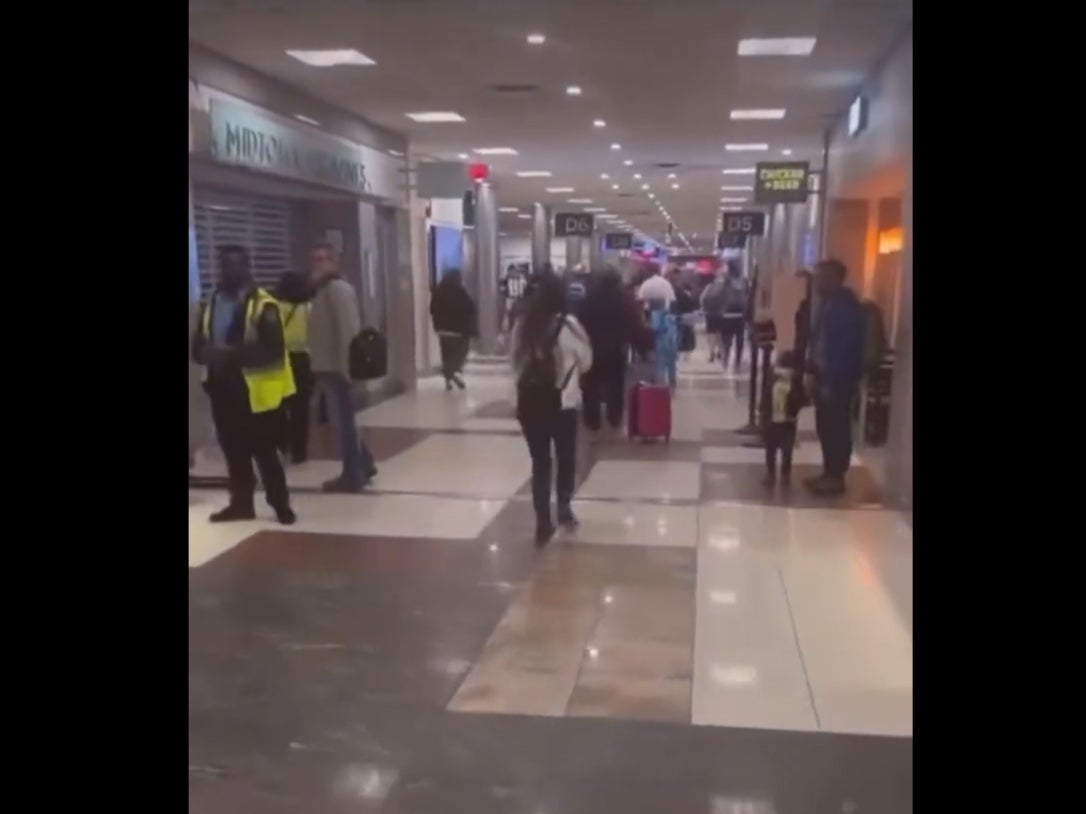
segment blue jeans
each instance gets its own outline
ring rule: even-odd
[[[355,423],[350,382],[343,375],[320,373],[318,377],[318,385],[324,394],[329,417],[340,444],[340,452],[343,468],[341,478],[347,483],[358,486],[369,480],[376,467],[371,453],[359,437]]]

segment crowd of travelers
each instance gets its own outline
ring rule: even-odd
[[[670,400],[677,387],[679,356],[695,350],[695,324],[703,314],[711,361],[738,369],[753,316],[752,286],[736,264],[729,262],[712,280],[699,285],[696,277],[653,265],[625,278],[614,268],[560,275],[547,266],[518,279],[517,296],[504,315],[517,391],[516,415],[529,451],[537,546],[545,546],[560,529],[571,533],[578,525],[572,509],[578,424],[582,421],[592,441],[625,430],[633,437],[670,439]],[[377,340],[363,327],[356,290],[339,272],[334,247],[322,242],[311,248],[309,274],[285,273],[272,295],[254,283],[246,249],[235,245],[219,247],[219,283],[201,308],[192,343],[192,358],[204,368],[204,384],[229,475],[229,505],[211,516],[212,523],[254,519],[255,461],[269,504],[282,524],[294,524],[283,460],[302,463],[307,459],[311,401],[317,393],[337,439],[343,472],[322,486],[329,493],[360,493],[377,474],[375,460],[357,431],[352,382],[367,377],[358,367],[385,368],[365,356]],[[766,486],[790,484],[797,415],[812,403],[823,456],[823,473],[805,483],[812,492],[826,496],[843,494],[852,451],[852,410],[867,361],[870,325],[864,307],[845,282],[847,269],[832,258],[800,273],[808,291],[796,313],[794,347],[778,350],[761,401],[761,427],[766,453]],[[463,371],[478,324],[477,309],[457,270],[449,270],[433,288],[429,315],[440,341],[442,374],[447,390],[466,388]],[[551,514],[552,483],[556,494],[557,514]]]

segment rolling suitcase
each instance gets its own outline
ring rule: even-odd
[[[668,386],[638,382],[630,391],[628,410],[628,435],[630,439],[639,438],[643,440],[662,438],[669,443],[671,432],[671,392]]]

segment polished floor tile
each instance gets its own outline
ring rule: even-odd
[[[530,472],[530,464],[523,441],[518,437],[499,435],[437,433],[385,462],[374,485],[375,491],[405,492],[502,498],[514,495],[527,480]]]
[[[582,498],[606,498],[631,500],[644,499],[664,501],[697,499],[700,491],[700,465],[688,462],[658,461],[619,461],[601,460],[596,462],[577,495]]]
[[[689,722],[691,683],[689,679],[640,679],[609,674],[582,673],[570,697],[566,714],[570,717],[617,718],[628,720],[681,722]]]
[[[617,545],[669,546],[692,548],[696,546],[698,533],[697,520],[698,511],[696,507],[626,502],[610,502],[587,500],[574,501],[574,511],[581,525],[568,539],[568,543],[581,543]]]
[[[745,463],[729,464],[704,464],[701,471],[701,500],[706,501],[728,501],[760,503],[785,506],[819,508],[856,508],[881,506],[882,495],[870,472],[862,467],[851,468],[846,477],[846,493],[840,496],[826,497],[812,494],[803,484],[806,479],[817,477],[821,472],[821,464],[815,465],[795,463],[793,470],[791,487],[780,484],[772,488],[763,485],[766,472],[764,461],[760,464]]]
[[[294,495],[294,507],[299,519],[294,531],[330,534],[376,535],[392,537],[420,537],[446,539],[475,539],[501,510],[504,501],[500,500],[393,494],[334,495],[312,494]]]
[[[702,446],[700,450],[700,461],[707,464],[743,464],[761,466],[765,465],[765,447],[723,446]],[[799,442],[793,451],[793,465],[820,466],[822,459],[820,446],[815,443]],[[853,466],[861,466],[860,457],[852,455]]]

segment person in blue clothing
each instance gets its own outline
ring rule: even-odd
[[[677,364],[679,349],[679,336],[678,319],[667,303],[662,300],[650,301],[649,323],[654,339],[654,381],[658,384],[667,384],[674,393],[677,387]]]
[[[830,496],[844,494],[845,480],[852,454],[852,409],[863,373],[866,326],[864,309],[853,291],[846,286],[847,268],[840,260],[826,259],[815,265],[814,277],[819,296],[809,347],[809,364],[813,379],[812,396],[815,405],[816,427],[823,454],[823,473],[805,483],[814,494]]]

